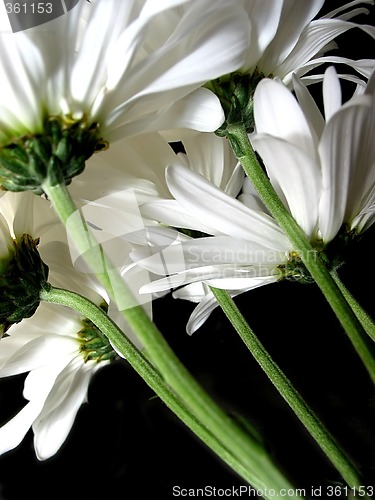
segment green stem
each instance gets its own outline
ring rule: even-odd
[[[363,480],[358,472],[331,435],[311,409],[303,399],[286,376],[279,367],[272,359],[270,355],[261,343],[246,321],[227,291],[210,287],[219,304],[235,329],[255,359],[272,382],[280,394],[289,405],[297,416],[350,487],[358,487],[363,485]]]
[[[216,404],[185,368],[141,306],[134,306],[135,302],[130,291],[118,272],[111,264],[104,253],[87,228],[82,215],[76,208],[66,187],[62,185],[51,185],[46,181],[42,187],[63,223],[67,226],[68,232],[78,250],[106,289],[111,298],[119,307],[119,302],[126,305],[119,308],[130,327],[140,339],[153,364],[169,386],[192,413],[223,445],[252,477],[252,485],[263,490],[271,488],[278,490],[291,488],[290,483],[275,466],[265,451],[231,418]],[[123,339],[118,339],[118,349],[124,357],[128,359],[128,344]]]
[[[353,296],[349,291],[341,280],[337,272],[332,270],[331,274],[334,280],[337,285],[358,319],[362,325],[364,329],[370,338],[375,342],[375,324],[372,318],[363,308],[357,300]]]
[[[367,370],[373,382],[375,383],[375,359],[368,345],[364,340],[366,336],[362,326],[316,251],[307,238],[305,234],[283,204],[274,189],[258,160],[249,140],[244,124],[230,124],[227,129],[227,136],[233,150],[258,193],[264,204],[292,243],[294,249],[321,290],[340,322]]]
[[[111,339],[112,346],[118,350],[124,350],[124,345],[126,345],[127,360],[148,385],[158,396],[191,431],[198,437],[218,456],[241,477],[250,482],[254,480],[252,476],[232,454],[196,419],[188,408],[180,401],[158,373],[107,314],[99,307],[88,299],[74,292],[52,287],[48,290],[42,290],[40,297],[41,301],[62,305],[77,311],[90,320],[106,337]]]

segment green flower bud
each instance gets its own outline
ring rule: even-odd
[[[4,334],[12,324],[20,322],[22,319],[30,317],[34,314],[40,303],[40,290],[49,288],[51,286],[47,283],[48,273],[48,267],[41,259],[37,247],[39,240],[35,240],[30,236],[25,234],[18,240],[13,240],[13,249],[9,256],[7,264],[3,261],[0,276],[0,295],[2,299],[0,303],[0,337]]]

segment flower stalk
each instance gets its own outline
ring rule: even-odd
[[[236,469],[246,470],[246,478],[253,486],[265,491],[271,489],[278,491],[284,488],[291,488],[291,484],[273,463],[263,448],[215,403],[179,360],[151,319],[140,305],[121,309],[124,318],[143,344],[148,357],[161,375],[166,385],[158,394],[168,399],[170,395],[162,393],[167,386],[174,392],[189,411],[227,451],[227,455],[236,465]],[[134,305],[130,290],[117,271],[111,264],[101,248],[89,231],[83,217],[76,208],[65,185],[52,185],[48,180],[43,183],[42,188],[52,203],[61,220],[68,228],[69,234],[79,251],[114,301],[121,295],[121,300]],[[104,333],[123,356],[131,362],[138,373],[143,377],[145,366],[135,354],[125,336],[108,328]],[[72,224],[67,221],[74,216]],[[44,299],[48,296],[43,294]]]
[[[342,281],[337,271],[333,270],[331,274],[335,282],[339,288],[341,292],[347,301],[360,322],[366,332],[371,339],[375,342],[375,324],[373,320],[369,314],[364,309],[354,296],[350,292]]]

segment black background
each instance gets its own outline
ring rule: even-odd
[[[140,498],[160,495],[164,498],[172,498],[172,487],[198,488],[208,485],[218,488],[230,488],[245,484],[184,427],[125,362],[115,362],[99,371],[89,388],[89,403],[82,406],[70,435],[57,455],[49,460],[40,463],[35,457],[31,430],[19,447],[0,458],[0,500],[17,500],[35,498],[42,500],[59,499]],[[375,391],[366,371],[319,290],[313,285],[283,282],[264,287],[238,297],[236,302],[265,346],[310,405],[318,414],[362,472],[367,486],[375,484]],[[190,337],[185,333],[185,325],[194,305],[168,296],[155,302],[154,313],[156,322],[182,361],[208,391],[231,415],[245,417],[259,431],[275,461],[298,488],[306,488],[342,484],[340,477],[279,395],[218,308],[201,329]],[[375,231],[373,226],[354,247],[340,273],[343,280],[368,311],[375,315],[373,288],[375,275],[373,254]],[[374,42],[357,29],[337,38],[342,54],[354,58],[374,57]],[[2,420],[22,405],[23,376],[0,380],[0,408]],[[357,17],[358,22],[374,23],[374,13],[369,17]],[[343,2],[328,1],[323,10],[327,11]]]

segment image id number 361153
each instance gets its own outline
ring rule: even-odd
[[[6,12],[9,14],[28,14],[26,13],[33,14],[48,14],[52,13],[53,7],[53,2],[31,2],[33,3],[25,2],[8,2],[5,4]]]

